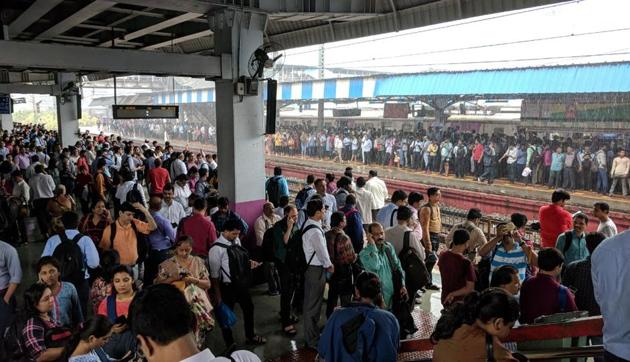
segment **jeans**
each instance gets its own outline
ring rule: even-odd
[[[608,190],[608,177],[607,170],[605,169],[598,168],[597,172],[596,185],[596,191],[603,194],[607,192]]]
[[[628,192],[627,186],[628,182],[628,178],[626,177],[613,177],[611,186],[609,192],[609,194],[613,194],[615,191],[616,186],[619,181],[621,182],[623,196],[627,196]]]
[[[508,178],[511,183],[514,183],[516,179],[516,174],[517,170],[516,167],[516,163],[512,163],[507,165]]]
[[[5,290],[0,291],[0,331],[4,332],[7,327],[12,323],[15,317],[16,306],[16,302],[15,295],[12,296],[8,304],[4,302],[4,297],[8,289],[3,289]]]
[[[432,271],[438,260],[437,255],[438,250],[439,246],[439,233],[430,233],[430,240],[432,248],[432,251],[427,253],[425,260],[425,264],[429,275],[429,283],[431,284],[433,279],[432,278]]]
[[[549,184],[548,182],[549,187],[551,187],[560,188],[562,184],[562,179],[561,172],[563,171],[555,171],[551,170],[550,172],[549,179]]]
[[[484,166],[484,171],[480,178],[482,181],[486,180],[490,183],[493,182],[493,181],[496,176],[496,170],[495,166],[491,165],[487,166]]]
[[[623,359],[607,351],[604,351],[604,361],[607,362],[630,362],[630,361]]]
[[[576,171],[574,167],[565,167],[563,170],[563,188],[567,189],[568,190],[574,190],[576,187]]]

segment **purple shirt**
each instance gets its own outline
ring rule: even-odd
[[[164,217],[158,212],[151,211],[151,214],[156,222],[157,228],[149,234],[148,239],[150,246],[152,250],[164,250],[170,248],[174,243],[176,241],[175,236],[175,232],[169,220]]]
[[[30,157],[26,154],[22,154],[20,153],[15,156],[14,160],[16,164],[18,169],[22,170],[26,170],[30,165]]]

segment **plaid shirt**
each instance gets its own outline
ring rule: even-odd
[[[570,263],[563,272],[562,283],[574,291],[576,304],[579,310],[583,310],[588,311],[590,316],[601,315],[600,307],[596,301],[594,295],[593,284],[591,276],[591,259],[589,255],[586,259]]]
[[[31,359],[36,360],[47,349],[45,345],[45,332],[47,328],[52,328],[56,327],[55,323],[51,321],[45,321],[38,317],[34,317],[27,320],[26,324],[22,331],[22,335],[23,349],[25,349]]]

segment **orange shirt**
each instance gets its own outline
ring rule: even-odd
[[[113,249],[119,253],[120,257],[120,264],[125,265],[135,265],[138,258],[137,247],[137,239],[131,224],[130,224],[125,227],[120,224],[118,220],[116,220],[116,234],[113,243]],[[104,229],[104,231],[99,246],[103,250],[108,250],[112,249],[112,244],[110,240],[111,232],[111,224]],[[149,224],[136,219],[132,219],[138,232],[148,235],[150,233]]]

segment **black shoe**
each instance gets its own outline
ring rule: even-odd
[[[425,285],[425,289],[429,290],[438,291],[441,289],[436,285],[431,283],[426,286]]]

